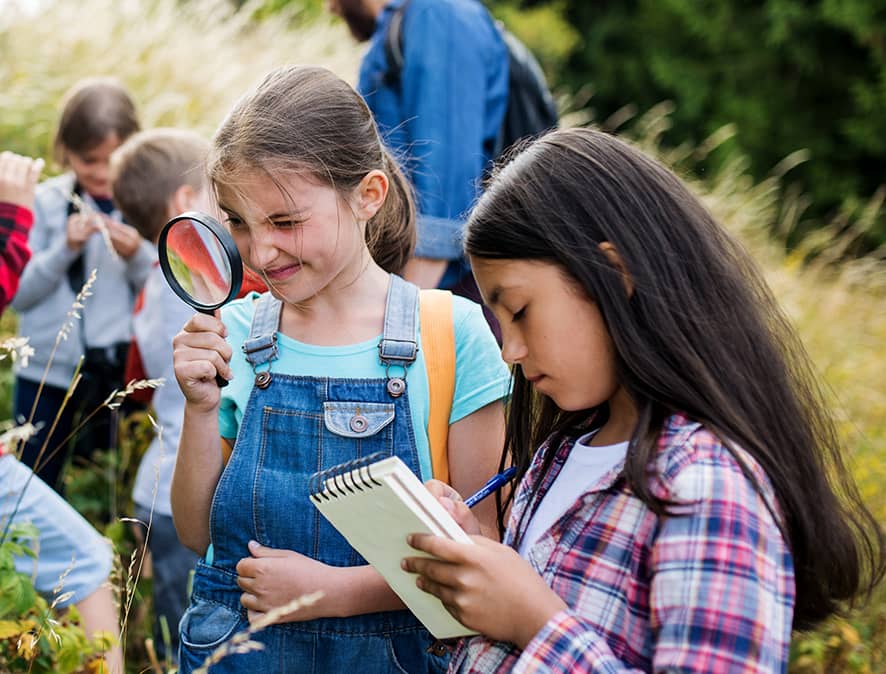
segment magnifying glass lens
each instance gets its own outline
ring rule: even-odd
[[[230,234],[215,218],[203,213],[190,211],[170,220],[161,231],[158,242],[158,256],[161,269],[170,287],[180,298],[199,311],[209,314],[237,296],[241,286],[243,273],[242,260]],[[220,375],[215,375],[218,386],[227,386],[227,381]]]
[[[166,235],[165,246],[166,259],[170,272],[181,289],[196,303],[207,307],[222,304],[229,298],[232,289],[233,273],[229,255],[219,238],[199,220],[187,218],[181,218],[172,223]]]

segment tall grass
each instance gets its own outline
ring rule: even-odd
[[[325,65],[352,82],[356,76],[359,52],[342,26],[326,20],[304,25],[297,13],[288,17],[272,16],[254,24],[249,10],[236,14],[226,0],[82,0],[78,3],[56,0],[35,14],[5,7],[0,15],[0,147],[50,158],[50,138],[62,93],[76,80],[87,75],[116,75],[131,89],[140,108],[144,126],[169,125],[190,127],[209,135],[236,98],[272,67],[292,61]],[[794,321],[827,386],[846,449],[865,498],[882,522],[886,523],[886,275],[883,264],[872,257],[838,266],[805,264],[807,247],[787,253],[771,240],[771,232],[790,232],[803,217],[804,196],[784,187],[792,165],[809,159],[800,151],[774,168],[772,178],[756,183],[747,175],[745,159],[736,155],[702,181],[690,179],[696,191],[717,217],[748,243],[778,297]],[[886,672],[886,597],[882,591],[873,604],[847,621],[836,621],[817,633],[797,638],[792,669],[797,672]],[[626,130],[643,145],[686,174],[736,129],[724,128],[701,146],[663,150],[658,140],[668,123],[667,104],[632,122]],[[807,245],[835,251],[848,242],[846,221]],[[0,323],[0,339],[14,329],[14,317],[8,313]],[[0,386],[8,386],[8,361],[0,361]],[[567,119],[583,120],[580,112]]]
[[[228,0],[119,0],[47,1],[41,9],[23,9],[35,3],[10,0],[0,14],[0,147],[48,157],[60,97],[77,79],[90,75],[112,75],[121,79],[134,93],[144,126],[184,126],[210,134],[218,125],[231,104],[267,71],[286,63],[308,63],[326,66],[349,81],[355,80],[359,52],[344,27],[329,20],[314,21],[309,25],[300,24],[298,13],[271,16],[259,22],[252,21],[249,3],[237,14]]]

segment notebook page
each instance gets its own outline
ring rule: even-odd
[[[329,481],[339,496],[312,501],[319,510],[360,554],[383,576],[394,591],[433,635],[438,638],[448,638],[476,633],[461,625],[443,606],[437,598],[420,590],[415,584],[416,576],[400,569],[402,557],[424,555],[407,545],[406,536],[410,533],[429,533],[448,537],[462,542],[473,543],[469,537],[401,461],[386,459],[370,467],[372,476],[381,486],[357,479],[356,486],[349,473],[340,476],[338,489]],[[342,480],[355,491],[341,491]]]

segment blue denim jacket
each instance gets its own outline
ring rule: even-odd
[[[385,85],[384,78],[388,69],[384,46],[385,37],[393,12],[404,0],[394,0],[382,11],[361,66],[358,87],[372,111],[387,145],[401,162],[417,193],[420,216],[417,256],[458,261],[462,257],[461,232],[465,216],[478,194],[482,174],[492,156],[492,150],[506,108],[508,89],[508,53],[500,33],[485,7],[477,0],[412,0],[405,13],[402,26],[404,62],[399,90]]]

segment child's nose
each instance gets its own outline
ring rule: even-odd
[[[251,249],[252,265],[255,269],[263,269],[269,267],[277,255],[277,248],[267,239],[261,235],[253,237],[250,248]]]
[[[524,342],[516,337],[510,335],[503,331],[502,340],[501,356],[504,361],[509,364],[516,364],[525,359],[528,351]]]

